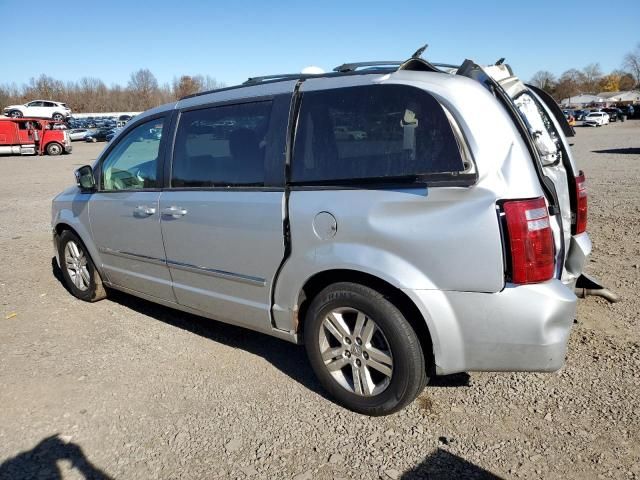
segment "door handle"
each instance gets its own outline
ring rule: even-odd
[[[177,206],[172,206],[166,208],[162,210],[162,214],[166,216],[170,216],[174,218],[177,218],[185,215],[189,212],[185,209]]]
[[[156,213],[156,209],[152,207],[150,207],[143,205],[139,205],[141,206],[137,206],[134,210],[134,215],[139,216],[148,216],[152,215]]]

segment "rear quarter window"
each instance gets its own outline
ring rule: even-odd
[[[295,184],[374,179],[389,180],[464,171],[464,164],[458,142],[444,109],[429,93],[413,87],[398,85],[370,85],[303,93],[294,146],[294,156],[291,171],[291,181]]]

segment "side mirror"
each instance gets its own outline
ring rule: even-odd
[[[94,191],[96,186],[95,178],[94,177],[92,168],[90,165],[86,165],[79,168],[74,172],[76,179],[77,184],[81,191]]]

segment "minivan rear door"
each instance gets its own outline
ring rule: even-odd
[[[536,92],[526,86],[519,78],[515,76],[508,65],[503,64],[481,67],[468,60],[458,69],[458,74],[475,79],[492,91],[498,97],[503,96],[518,113],[527,130],[536,151],[533,159],[540,174],[542,186],[552,198],[548,199],[552,205],[551,218],[555,220],[555,226],[551,224],[555,234],[557,257],[557,277],[565,278],[567,273],[564,267],[571,238],[572,218],[571,193],[570,182],[575,181],[569,146],[562,125],[557,122],[554,115]]]
[[[285,192],[284,188],[285,150],[291,93],[272,96],[252,97],[202,105],[201,101],[181,109],[176,130],[169,183],[160,196],[161,225],[167,260],[173,282],[173,288],[178,303],[224,321],[263,331],[271,329],[271,292],[274,279],[285,254],[283,226],[285,215]]]

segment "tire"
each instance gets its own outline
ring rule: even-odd
[[[68,289],[74,296],[84,301],[93,302],[106,298],[106,291],[100,275],[95,266],[84,245],[77,235],[70,230],[65,230],[60,236],[58,240],[58,252],[62,274]]]
[[[52,116],[52,120],[57,121],[62,121],[64,120],[64,116],[62,114],[55,112]]]
[[[343,406],[353,411],[372,416],[386,415],[398,411],[414,400],[424,388],[427,382],[425,359],[420,342],[414,330],[398,308],[377,291],[359,284],[343,282],[331,285],[320,292],[312,301],[307,312],[304,327],[304,340],[309,361],[322,386]],[[357,381],[356,372],[363,372],[365,381]],[[340,327],[346,335],[340,335]]]
[[[13,110],[9,112],[9,116],[12,118],[22,118],[23,116],[22,112],[18,110]]]
[[[55,142],[50,142],[52,143],[47,144],[46,149],[47,154],[51,156],[55,156],[59,155],[63,152],[63,148],[60,144]]]

